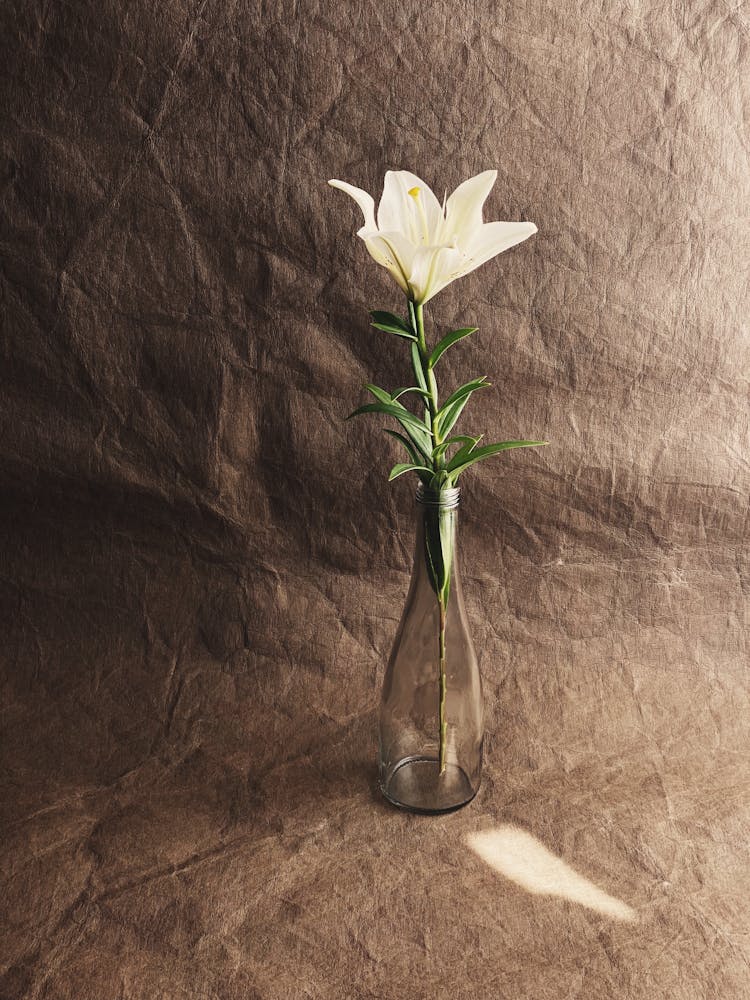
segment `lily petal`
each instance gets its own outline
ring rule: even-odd
[[[478,228],[482,226],[482,211],[484,203],[497,178],[497,170],[487,170],[460,184],[446,201],[446,231],[461,244],[468,242]]]
[[[442,245],[419,248],[414,255],[409,282],[415,300],[424,303],[428,301],[449,282],[460,266],[464,256],[461,250],[456,247]]]
[[[376,232],[362,233],[363,239],[372,257],[389,271],[405,293],[409,295],[409,280],[416,248],[404,234],[398,231],[382,232]]]
[[[374,200],[370,194],[362,189],[340,180],[334,179],[328,180],[329,185],[348,194],[356,201],[363,213],[364,219],[364,229],[369,230],[376,230]]]
[[[416,175],[408,171],[388,171],[385,176],[383,193],[378,208],[377,218],[379,230],[400,231],[417,245],[431,244],[435,242],[435,235],[443,217],[440,203],[428,185]],[[419,191],[415,198],[409,191]]]
[[[461,269],[460,274],[467,274],[495,256],[525,240],[537,232],[537,226],[530,222],[498,222],[484,224],[471,241],[463,247],[466,257],[465,266]]]

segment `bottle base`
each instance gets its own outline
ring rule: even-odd
[[[473,786],[464,770],[456,764],[447,763],[443,774],[439,775],[439,763],[437,757],[415,756],[400,760],[380,782],[380,789],[384,797],[394,806],[417,814],[439,814],[453,812],[468,804],[476,795],[478,788]]]

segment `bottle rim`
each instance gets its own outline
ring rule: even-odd
[[[424,483],[420,482],[417,487],[415,498],[417,503],[423,506],[439,508],[442,510],[451,510],[457,508],[459,504],[461,491],[459,487],[444,488],[440,489],[428,487]]]

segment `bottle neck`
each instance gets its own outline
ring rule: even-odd
[[[417,525],[413,579],[417,585],[423,580],[437,594],[442,594],[443,600],[447,601],[454,583],[458,586],[457,531],[460,490],[456,488],[433,490],[420,483],[416,496]]]
[[[416,500],[418,507],[432,509],[436,509],[441,512],[456,510],[459,505],[461,491],[459,487],[440,489],[431,488],[420,482],[416,492]]]

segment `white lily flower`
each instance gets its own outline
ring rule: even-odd
[[[417,303],[425,303],[452,281],[470,272],[498,254],[521,242],[537,232],[537,227],[531,222],[483,222],[482,207],[497,177],[497,170],[487,170],[460,184],[442,206],[430,188],[410,171],[387,171],[376,220],[374,199],[367,192],[343,181],[332,179],[328,183],[350,195],[358,204],[364,215],[364,225],[357,232],[375,261],[390,272],[404,292]]]

